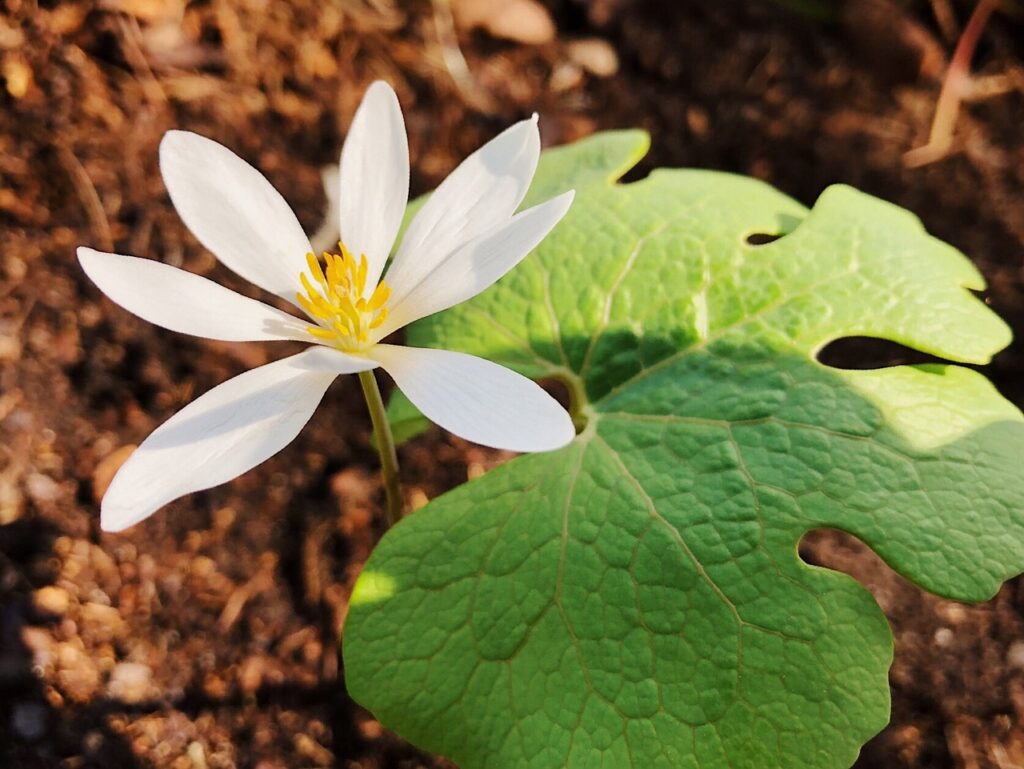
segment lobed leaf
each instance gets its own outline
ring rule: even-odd
[[[1024,417],[975,372],[948,364],[841,372],[815,360],[825,343],[850,334],[887,338],[956,362],[983,363],[1010,341],[1008,327],[969,292],[984,283],[968,259],[933,237],[906,211],[845,187],[829,188],[810,211],[761,182],[720,173],[664,169],[630,185],[614,181],[646,152],[647,137],[618,131],[545,153],[527,204],[575,186],[577,201],[567,218],[530,258],[487,293],[409,329],[409,343],[481,354],[534,377],[563,378],[586,428],[560,452],[521,457],[437,499],[387,533],[367,564],[352,599],[343,641],[351,695],[404,737],[469,769],[641,767],[842,769],[888,720],[891,631],[870,594],[849,577],[802,562],[796,545],[811,528],[836,527],[860,537],[899,572],[928,590],[962,600],[984,600],[1024,567],[1024,485],[1018,462],[1024,451]],[[762,246],[747,240],[754,232],[783,236]]]

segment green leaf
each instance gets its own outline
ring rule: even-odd
[[[388,532],[369,560],[353,595],[343,645],[351,695],[408,740],[470,769],[551,768],[842,769],[888,720],[891,634],[871,595],[848,576],[803,563],[796,547],[807,530],[831,526],[859,536],[902,575],[931,591],[962,600],[984,600],[1024,567],[1024,419],[981,375],[947,364],[848,372],[821,365],[815,355],[827,342],[850,334],[887,338],[954,361],[982,363],[1009,342],[1009,329],[966,289],[982,289],[982,277],[959,252],[928,236],[912,214],[844,186],[827,189],[810,212],[761,182],[719,173],[665,169],[631,185],[612,182],[647,149],[645,135],[610,133],[546,153],[529,200],[538,201],[572,185],[579,193],[568,217],[531,257],[484,295],[409,329],[410,344],[447,347],[490,357],[533,377],[561,377],[575,395],[574,409],[587,425],[572,444],[559,452],[520,457],[432,502]],[[751,233],[782,234],[774,243],[750,245]]]

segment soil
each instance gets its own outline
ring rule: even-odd
[[[331,388],[316,418],[289,449],[232,483],[182,500],[122,535],[100,534],[97,500],[128,448],[199,392],[286,351],[281,346],[216,344],[161,331],[114,307],[85,279],[72,256],[77,245],[157,257],[249,292],[190,237],[170,205],[157,170],[157,142],[170,127],[196,130],[233,148],[265,172],[313,231],[325,210],[319,169],[336,158],[351,115],[368,82],[383,76],[399,91],[410,133],[414,192],[428,191],[463,156],[512,121],[538,110],[546,144],[560,144],[604,128],[642,125],[654,135],[653,149],[637,175],[659,165],[712,167],[761,177],[809,205],[828,183],[846,182],[915,211],[933,233],[969,253],[991,283],[984,299],[1019,331],[1024,329],[1024,19],[1007,5],[986,27],[974,62],[975,96],[960,112],[953,151],[933,165],[907,169],[901,155],[926,140],[947,57],[974,3],[951,0],[849,0],[826,22],[766,0],[728,3],[549,0],[546,15],[531,2],[509,3],[526,16],[487,26],[494,4],[474,2],[480,28],[449,33],[445,2],[360,0],[53,1],[3,0],[0,4],[0,727],[0,767],[132,768],[448,767],[404,744],[345,696],[335,641],[355,576],[380,533],[381,489],[356,381],[343,377]],[[892,725],[864,748],[858,768],[1001,769],[1024,766],[1024,582],[1012,580],[986,605],[963,606],[920,593],[853,538],[823,531],[803,542],[804,557],[851,573],[871,589],[892,623],[896,640]],[[409,503],[415,506],[507,458],[433,430],[400,450]],[[857,340],[832,346],[825,357],[839,366],[874,366],[914,359],[902,348]],[[985,370],[1005,395],[1024,407],[1024,346],[1018,340]]]

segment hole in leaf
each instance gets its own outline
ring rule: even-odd
[[[817,359],[825,365],[835,368],[851,370],[869,370],[901,365],[914,365],[928,363],[947,363],[943,359],[888,340],[871,337],[847,337],[830,342],[818,354]]]
[[[653,170],[657,167],[655,163],[648,158],[644,158],[638,163],[629,169],[619,177],[618,183],[623,185],[635,183],[643,180],[647,178]]]
[[[783,237],[784,233],[777,234],[763,233],[756,232],[748,234],[745,240],[748,245],[755,246],[765,245],[774,242]]]
[[[755,247],[769,244],[774,242],[794,231],[801,223],[803,219],[787,214],[778,214],[776,217],[776,223],[772,232],[752,232],[747,234],[744,240],[747,245]]]

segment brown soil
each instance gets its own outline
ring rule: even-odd
[[[663,164],[712,167],[760,176],[809,204],[828,183],[847,182],[915,210],[931,231],[971,254],[992,284],[986,300],[1020,331],[1024,324],[1024,21],[998,13],[985,31],[974,67],[991,94],[964,107],[952,156],[922,169],[904,169],[900,155],[926,138],[952,31],[939,21],[944,8],[962,25],[972,4],[945,0],[845,2],[841,21],[824,25],[768,2],[727,3],[549,0],[557,37],[530,45],[463,30],[457,37],[475,80],[452,80],[427,0],[300,0],[271,4],[253,0],[60,2],[4,0],[0,20],[0,632],[0,767],[141,768],[442,767],[388,733],[345,696],[334,642],[354,576],[379,534],[380,493],[365,413],[351,377],[334,385],[312,424],[289,449],[233,483],[179,502],[121,536],[99,533],[96,499],[125,450],[198,393],[283,350],[200,341],[155,329],[103,300],[76,267],[76,244],[153,256],[248,290],[201,249],[175,216],[158,175],[156,148],[163,131],[180,126],[217,138],[260,166],[313,230],[325,206],[318,169],[336,158],[346,126],[367,83],[381,76],[395,84],[407,115],[417,193],[429,189],[464,155],[509,122],[538,109],[546,142],[557,145],[602,128],[642,125],[652,131],[655,145],[644,169]],[[1012,581],[987,605],[964,607],[920,594],[851,538],[823,532],[805,542],[805,556],[852,573],[871,588],[891,620],[897,638],[892,726],[865,748],[857,767],[999,769],[1024,766],[1024,585]],[[416,505],[504,458],[434,430],[401,449],[407,492]],[[1024,406],[1024,346],[1019,343],[999,356],[988,372],[1007,396]],[[830,360],[849,366],[906,360],[905,350],[849,342],[829,350]],[[577,42],[597,37],[612,43],[618,70],[608,78],[607,49]]]

